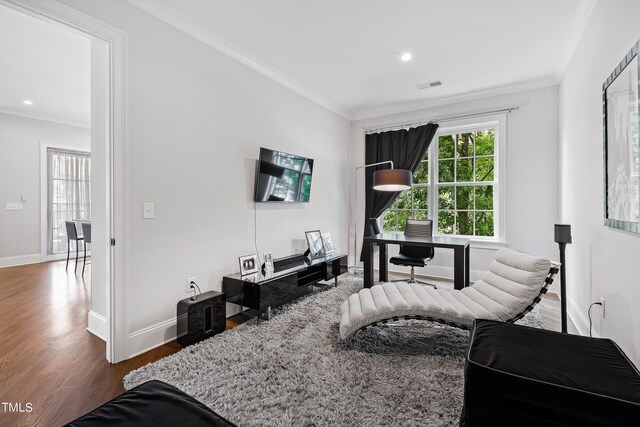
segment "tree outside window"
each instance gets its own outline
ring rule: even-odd
[[[446,133],[438,135],[414,174],[414,184],[412,189],[401,193],[394,203],[383,215],[383,227],[385,231],[403,231],[408,218],[421,219],[432,218],[437,225],[437,234],[466,236],[495,237],[496,233],[494,200],[496,196],[495,156],[496,146],[495,127],[486,127],[458,133]]]

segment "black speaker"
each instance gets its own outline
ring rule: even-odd
[[[560,276],[561,298],[561,330],[563,333],[567,333],[567,310],[566,303],[567,305],[566,288],[566,261],[565,252],[567,244],[572,244],[571,225],[555,224],[554,231],[555,242],[559,244],[560,260]]]
[[[568,243],[568,244],[572,243],[571,229],[571,225],[555,224],[555,239],[554,239],[556,243]]]
[[[177,305],[177,340],[180,345],[187,346],[208,338],[218,333],[225,331],[226,327],[226,302],[224,293],[213,291],[209,291],[196,296],[179,301]]]

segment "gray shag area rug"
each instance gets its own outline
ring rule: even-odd
[[[205,341],[188,347],[175,354],[131,372],[123,380],[127,390],[154,378],[171,384],[202,402],[221,415],[240,426],[452,426],[458,424],[463,398],[463,370],[469,335],[468,331],[425,321],[408,320],[366,329],[347,341],[341,343],[338,333],[340,304],[350,295],[362,289],[362,280],[350,277],[335,288],[318,291],[276,310],[271,321],[254,319]],[[538,311],[534,310],[518,323],[541,328],[542,320]]]

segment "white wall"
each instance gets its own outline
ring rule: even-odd
[[[85,150],[90,150],[90,129],[77,127],[24,117],[0,113],[0,265],[15,265],[26,261],[35,262],[40,261],[41,213],[40,199],[41,141]],[[23,193],[27,201],[20,211],[7,211],[4,206],[9,202],[19,202]]]
[[[186,297],[185,284],[187,277],[194,276],[202,291],[221,289],[222,275],[239,271],[238,256],[255,253],[253,191],[255,162],[261,145],[315,158],[315,165],[310,204],[258,206],[258,252],[271,251],[275,257],[291,254],[292,240],[304,238],[304,230],[317,229],[330,231],[338,250],[347,251],[347,150],[349,135],[349,122],[122,1],[109,2],[65,0],[67,4],[127,32],[128,36],[128,108],[127,189],[128,193],[127,274],[128,322],[130,335],[129,354],[135,354],[175,337],[174,321],[177,301]],[[155,220],[142,220],[142,202],[155,202]]]
[[[613,338],[638,365],[640,361],[640,311],[637,306],[640,299],[640,235],[620,231],[603,226],[603,195],[602,84],[640,37],[640,28],[637,24],[637,18],[640,14],[640,2],[633,0],[612,2],[598,2],[560,85],[561,210],[561,221],[572,225],[573,243],[567,247],[567,275],[570,312],[574,321],[584,335],[588,333],[587,310],[590,303],[602,296],[606,297],[606,318],[600,323],[599,307],[594,307],[595,330],[599,335]]]
[[[508,106],[519,105],[520,109],[507,115],[506,163],[506,220],[506,241],[510,247],[533,254],[558,259],[558,251],[553,239],[554,226],[558,218],[558,88],[555,86],[472,101],[434,107],[406,113],[353,122],[351,130],[350,163],[351,168],[364,164],[364,128],[394,123],[504,108]],[[437,250],[435,259],[424,269],[416,269],[417,274],[452,278],[453,251]],[[472,244],[471,255],[471,279],[476,280],[488,267],[497,249],[482,248]],[[362,218],[364,210],[364,174],[359,174],[358,215],[358,236],[360,241],[362,233]],[[409,272],[408,268],[389,265],[392,271]],[[350,238],[353,239],[353,219],[350,228]],[[351,208],[354,209],[355,197],[351,197]],[[389,252],[393,254],[398,250],[389,246]],[[354,191],[353,176],[350,190]],[[351,242],[350,255],[354,251]]]

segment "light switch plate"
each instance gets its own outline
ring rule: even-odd
[[[155,218],[155,212],[154,203],[143,203],[143,218],[146,219],[151,219]]]
[[[23,204],[21,203],[6,203],[6,210],[22,210],[23,208]]]

